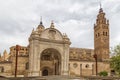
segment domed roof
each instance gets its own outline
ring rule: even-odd
[[[45,29],[45,28],[42,23],[42,21],[40,21],[40,23],[37,28],[38,31],[41,32]]]

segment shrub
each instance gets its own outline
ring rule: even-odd
[[[102,71],[98,74],[101,76],[108,76],[108,72],[106,71]]]

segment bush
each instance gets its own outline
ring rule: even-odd
[[[102,71],[98,74],[101,76],[108,76],[108,72],[106,71]]]

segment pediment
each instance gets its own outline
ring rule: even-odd
[[[63,36],[62,36],[61,32],[54,28],[48,28],[46,29],[42,32],[40,37],[45,39],[56,40],[63,40]]]

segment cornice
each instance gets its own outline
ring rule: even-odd
[[[69,44],[70,46],[71,42],[70,41],[60,40],[48,39],[37,37],[31,37],[30,36],[29,41],[36,40],[44,42],[49,42],[62,44]]]

